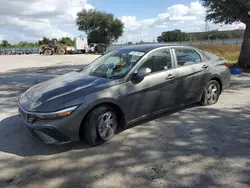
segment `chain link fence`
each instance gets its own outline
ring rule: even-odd
[[[187,46],[202,45],[241,45],[243,41],[243,39],[223,39],[221,40],[207,40],[193,41],[175,42],[168,42],[165,44],[174,45],[183,45]],[[131,46],[127,44],[113,44],[108,47],[107,50],[108,51],[114,50],[122,47]],[[131,44],[134,45],[136,44]]]

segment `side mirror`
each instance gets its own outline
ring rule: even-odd
[[[131,79],[132,80],[138,81],[143,80],[143,78],[151,73],[152,71],[150,68],[146,67],[141,67],[143,68],[139,68],[136,72],[132,74]]]

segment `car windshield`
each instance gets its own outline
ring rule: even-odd
[[[95,60],[86,67],[83,71],[84,72],[89,73],[89,75],[111,79],[117,79],[124,78],[133,67],[145,53],[144,52],[134,51],[126,49],[118,49],[120,50],[115,50],[108,53]]]

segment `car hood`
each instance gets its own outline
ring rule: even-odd
[[[59,106],[63,103],[82,97],[89,94],[111,86],[115,84],[112,80],[93,76],[87,75],[77,72],[73,72],[66,74],[49,80],[41,83],[32,87],[25,92],[23,96],[29,99],[33,103],[32,105],[28,104],[20,104],[27,110],[33,111],[39,106],[43,106],[46,104],[50,103],[54,106]]]

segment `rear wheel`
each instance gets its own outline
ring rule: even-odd
[[[45,49],[44,51],[44,55],[48,55],[47,56],[54,54],[53,53],[51,49]]]
[[[208,85],[205,89],[203,93],[203,95],[200,103],[202,104],[200,105],[207,106],[212,105],[216,103],[217,103],[218,99],[219,99],[220,91],[220,86],[218,82],[214,80],[211,80]]]
[[[118,118],[116,113],[112,107],[108,106],[100,106],[91,111],[87,116],[85,123],[84,121],[84,126],[82,130],[83,132],[84,137],[88,144],[92,146],[96,146],[102,144],[107,141],[111,139],[115,134],[118,126]]]

